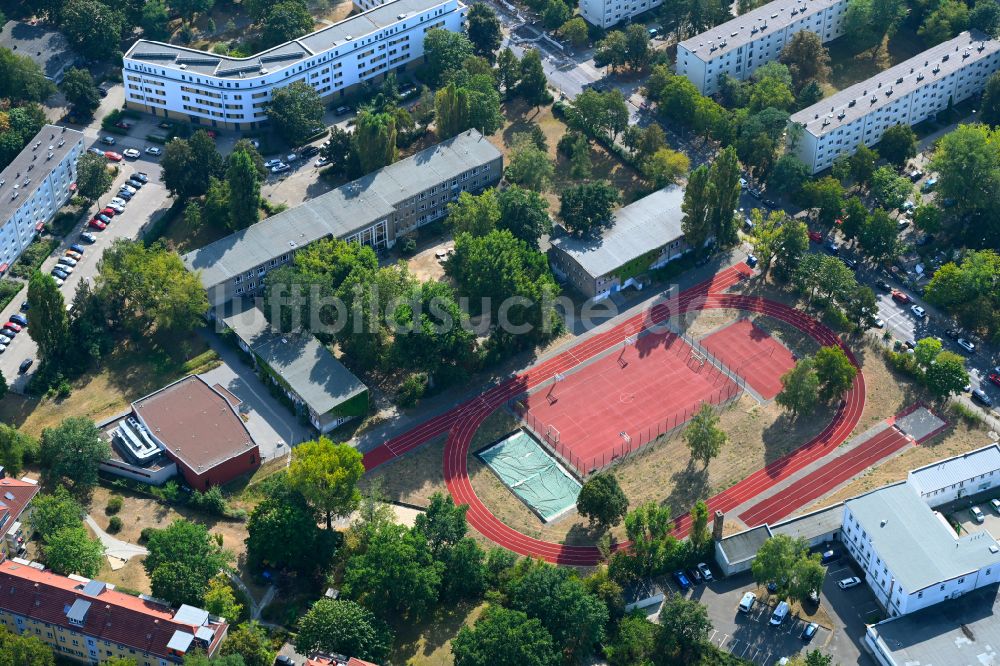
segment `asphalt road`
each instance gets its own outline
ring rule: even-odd
[[[41,271],[49,273],[71,244],[79,243],[85,247],[85,253],[61,289],[67,305],[71,304],[79,284],[84,280],[92,280],[96,274],[98,262],[104,250],[119,238],[137,238],[142,228],[156,216],[169,208],[168,194],[161,182],[159,165],[154,158],[143,153],[139,159],[123,161],[118,175],[109,191],[84,214],[52,255],[43,262]],[[38,366],[37,361],[25,375],[18,373],[19,365],[27,358],[37,360],[37,346],[25,330],[17,335],[0,358],[0,369],[13,391],[22,393],[28,380]],[[103,232],[85,228],[90,218],[115,196],[121,185],[136,171],[145,172],[150,180],[127,205],[124,213],[116,216]],[[114,87],[96,114],[94,122],[82,129],[85,136],[85,146],[120,151],[131,146],[143,149],[146,143],[123,136],[113,147],[99,143],[100,118],[115,105],[115,99],[121,99],[121,85]],[[27,286],[0,314],[3,322],[8,321],[11,315],[17,312],[27,297]],[[98,239],[90,246],[80,240],[80,232],[90,230]],[[30,310],[27,314],[30,323]]]

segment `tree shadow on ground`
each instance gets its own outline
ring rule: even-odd
[[[710,493],[709,475],[708,470],[699,463],[691,459],[685,468],[675,473],[670,480],[671,491],[667,497],[661,502],[661,506],[668,506],[674,515],[685,513],[698,501],[709,497]]]

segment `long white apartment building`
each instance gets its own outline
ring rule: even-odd
[[[606,29],[627,20],[661,5],[663,0],[580,0],[579,4],[580,14],[585,20],[592,24]]]
[[[161,117],[173,118],[208,126],[244,130],[256,128],[268,120],[265,109],[274,91],[297,81],[303,81],[314,87],[325,100],[340,96],[357,84],[403,69],[423,57],[425,36],[431,29],[462,30],[467,7],[458,0],[396,0],[381,5],[373,0],[358,0],[355,4],[362,12],[330,26],[246,58],[235,58],[154,41],[137,40],[123,57],[123,74],[126,106]]]
[[[953,39],[938,45],[865,81],[849,87],[791,116],[788,135],[790,151],[796,155],[815,173],[830,167],[835,159],[842,154],[853,154],[860,143],[870,146],[878,143],[886,129],[897,124],[914,125],[957,103],[981,92],[990,76],[1000,67],[1000,42],[977,31],[962,33]]]
[[[757,68],[778,58],[785,45],[795,33],[806,30],[816,33],[824,43],[841,36],[843,19],[847,9],[848,0],[776,0],[677,44],[676,72],[687,77],[704,95],[713,94],[718,88],[722,75],[729,75],[739,80],[747,80]]]
[[[47,124],[38,133],[0,174],[0,274],[4,273],[66,202],[70,199],[75,188],[77,160],[84,151],[83,132]]]

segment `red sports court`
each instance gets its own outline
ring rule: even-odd
[[[703,401],[718,404],[737,396],[740,389],[729,377],[692,349],[683,339],[672,333],[644,335],[631,344],[626,343],[596,361],[588,363],[556,382],[546,384],[520,401],[527,424],[582,475],[600,469],[688,420]]]
[[[748,319],[742,319],[712,333],[701,340],[700,344],[728,368],[748,384],[765,400],[773,399],[782,389],[780,377],[795,365],[796,358],[784,345]]]

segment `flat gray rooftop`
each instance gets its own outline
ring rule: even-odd
[[[783,534],[795,539],[801,538],[809,541],[821,536],[830,534],[840,529],[843,521],[844,507],[843,502],[803,515],[784,520],[770,526],[773,535]]]
[[[469,169],[487,164],[501,157],[501,153],[476,130],[469,130],[450,139],[322,195],[185,255],[183,259],[189,270],[200,270],[202,282],[206,289],[225,282],[270,260],[327,236],[341,238],[360,230],[392,214],[396,206],[430,187],[457,177]]]
[[[670,185],[614,212],[613,226],[604,230],[600,237],[587,237],[565,236],[553,240],[552,245],[571,256],[593,277],[604,275],[650,251],[682,237],[681,223],[684,189],[676,185]]]
[[[870,113],[891,104],[902,97],[971,64],[984,59],[1000,50],[1000,42],[978,31],[965,31],[953,39],[937,45],[864,81],[846,88],[815,104],[792,115],[790,121],[802,125],[808,133],[818,137],[837,130]]]
[[[721,24],[683,41],[679,45],[698,55],[702,60],[707,61],[719,57],[766,35],[782,31],[792,23],[834,5],[846,4],[846,0],[775,0],[725,23]]]
[[[901,585],[910,593],[971,573],[988,566],[1000,564],[1000,546],[988,532],[983,531],[959,537],[920,498],[915,490],[907,483],[886,487],[847,501],[846,506],[850,509],[858,523],[867,533],[872,546]]]
[[[366,391],[367,387],[332,355],[312,334],[305,332],[286,333],[272,329],[262,311],[255,306],[223,319],[224,321],[250,348],[259,357],[316,413],[322,415],[355,396]]]
[[[338,47],[352,47],[355,42],[385,27],[401,22],[400,16],[418,14],[442,4],[448,0],[394,0],[376,8],[347,18],[335,24],[245,58],[236,58],[151,40],[137,40],[125,54],[126,58],[172,69],[180,69],[208,76],[237,79],[262,76],[264,70],[274,71],[293,66],[304,60]]]
[[[908,482],[922,493],[929,493],[973,478],[984,473],[1000,470],[1000,447],[996,443],[984,447],[939,461],[911,471],[908,476]]]
[[[873,625],[869,630],[876,639],[880,647],[897,665],[954,666],[984,666],[1000,663],[1000,656],[997,651],[1000,647],[1000,602],[997,584],[971,592],[957,599],[945,601],[920,611]]]
[[[0,224],[5,224],[22,204],[33,195],[50,171],[61,162],[83,136],[82,132],[47,123],[0,174]],[[11,198],[14,191],[18,193],[16,198]]]

